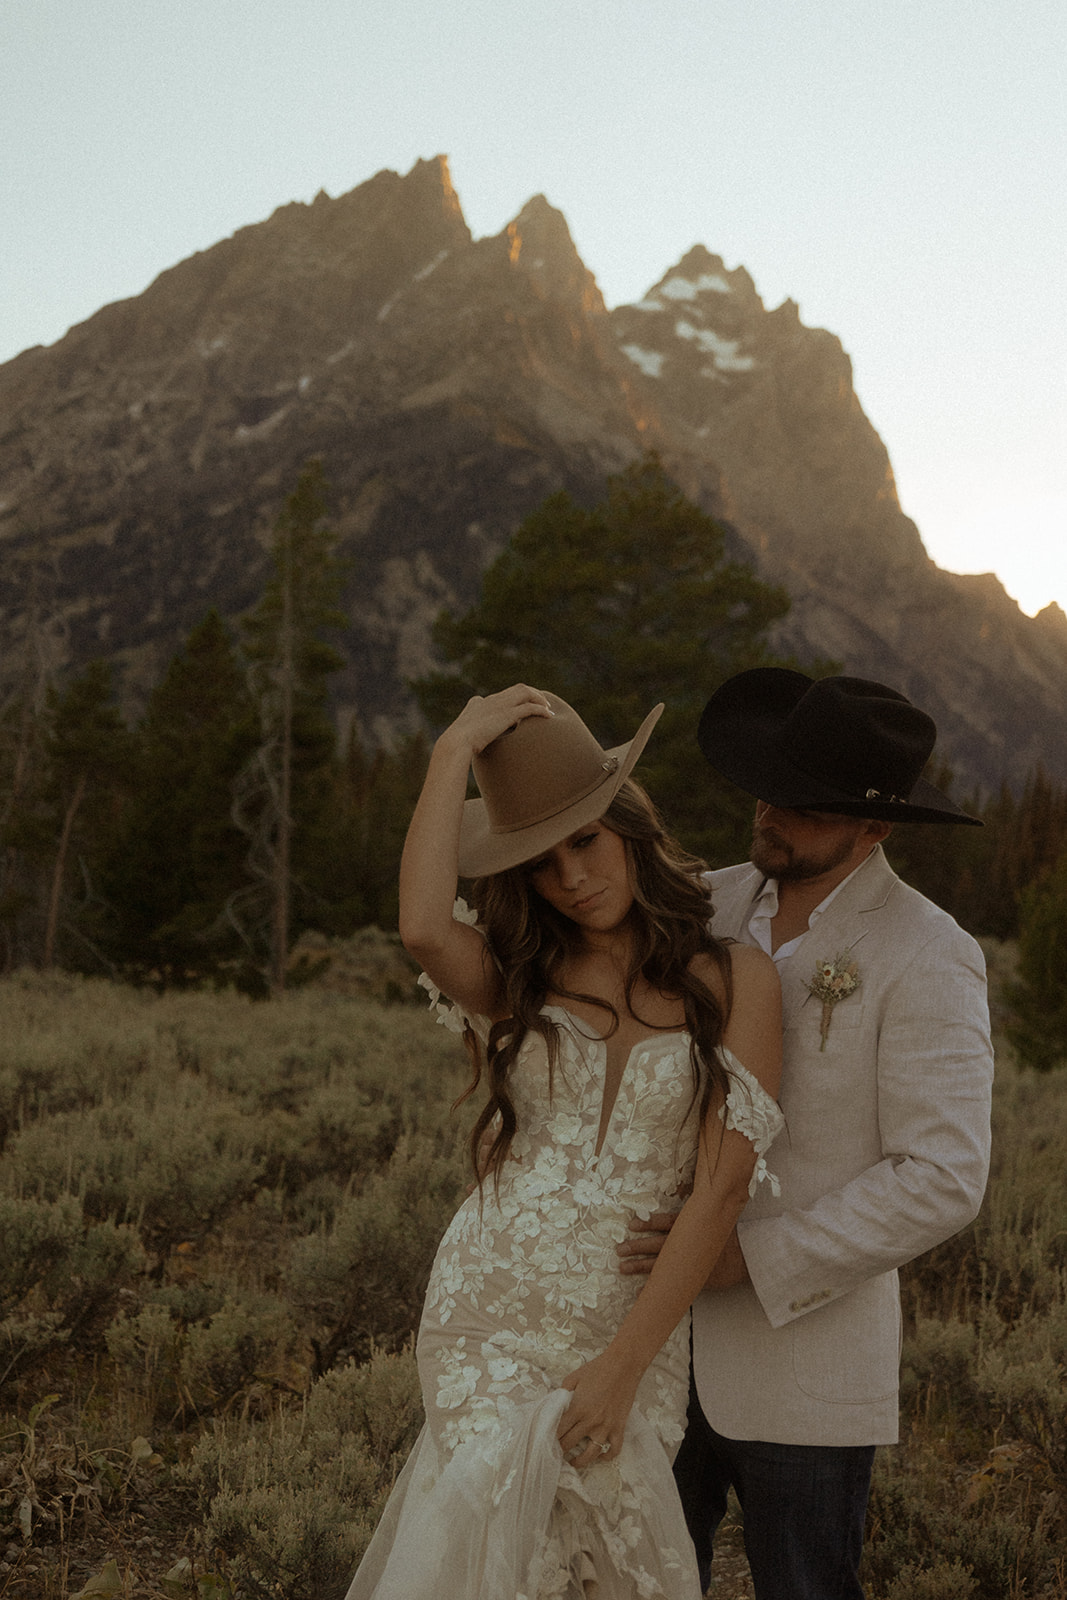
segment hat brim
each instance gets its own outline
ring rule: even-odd
[[[495,831],[491,828],[485,803],[479,798],[464,802],[460,828],[458,870],[460,877],[480,877],[507,870],[534,859],[561,842],[578,829],[603,816],[622,784],[633,770],[664,707],[661,702],[648,714],[632,740],[604,752],[605,759],[618,763],[603,781],[572,805],[529,827],[506,831]]]
[[[787,809],[822,810],[848,816],[894,822],[982,825],[981,820],[964,812],[955,802],[923,778],[918,779],[907,799],[861,798],[798,768],[781,746],[781,732],[789,716],[815,680],[791,669],[766,668],[759,671],[759,695],[734,699],[720,691],[706,706],[698,728],[698,745],[711,766],[739,788],[771,805]]]

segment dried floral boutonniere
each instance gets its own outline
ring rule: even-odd
[[[847,950],[831,960],[821,960],[817,962],[814,975],[814,981],[807,984],[808,991],[822,1002],[820,1034],[820,1051],[824,1051],[832,1017],[833,1007],[840,1001],[854,994],[860,983],[858,967]]]

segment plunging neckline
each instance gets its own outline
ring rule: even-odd
[[[592,1045],[603,1046],[604,1064],[600,1111],[594,1148],[594,1161],[598,1160],[605,1147],[618,1104],[620,1094],[636,1053],[653,1041],[675,1037],[689,1038],[689,1031],[685,1028],[666,1028],[652,1032],[635,1041],[627,1053],[620,1070],[611,1103],[607,1105],[608,1073],[608,1038],[593,1031],[586,1031],[593,1027],[586,1019],[562,1005],[546,1004],[541,1008],[542,1012],[558,1012],[570,1022],[583,1040]]]

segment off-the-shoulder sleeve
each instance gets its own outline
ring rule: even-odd
[[[427,991],[431,1010],[435,1011],[437,1023],[461,1036],[468,1025],[483,1044],[487,1043],[489,1031],[492,1025],[490,1019],[480,1014],[469,1014],[455,1002],[445,996],[426,973],[422,972],[417,980],[418,986]],[[454,920],[477,927],[477,913],[470,908],[462,898],[457,898],[454,903],[452,915]]]
[[[736,1130],[750,1140],[756,1152],[757,1160],[749,1186],[749,1195],[754,1196],[760,1182],[768,1182],[775,1197],[780,1195],[779,1179],[767,1168],[765,1153],[784,1126],[784,1117],[780,1108],[750,1071],[729,1051],[723,1048],[720,1054],[731,1080],[725,1104],[718,1110],[727,1130]]]

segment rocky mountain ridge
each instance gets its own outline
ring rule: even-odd
[[[527,513],[560,487],[588,503],[600,497],[605,479],[651,446],[686,493],[732,526],[731,545],[794,597],[779,641],[803,658],[834,656],[850,671],[895,683],[934,712],[947,753],[966,785],[1021,780],[1036,762],[1067,778],[1061,726],[1067,679],[1067,620],[1058,609],[1026,619],[995,580],[940,572],[898,504],[888,453],[858,404],[848,358],[834,334],[804,326],[792,301],[767,312],[749,275],[696,246],[637,305],[608,310],[558,211],[537,195],[499,236],[472,240],[442,158],[418,163],[406,177],[384,171],[344,196],[291,205],[163,273],[141,296],[106,307],[50,348],[35,347],[0,368],[0,617],[10,652],[26,626],[30,576],[51,610],[56,664],[113,655],[128,706],[134,709],[209,603],[236,617],[261,589],[271,524],[307,458],[323,459],[343,553],[353,561],[339,710],[378,740],[414,716],[404,682],[430,665],[429,625],[441,605],[466,606],[486,565]]]

